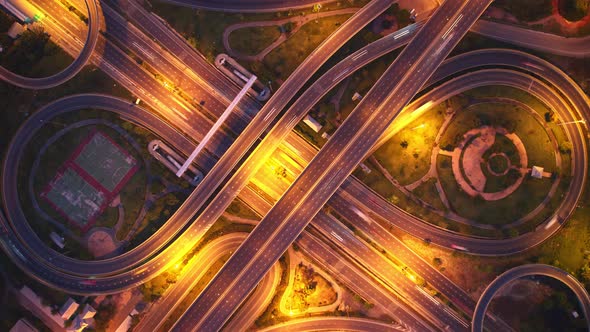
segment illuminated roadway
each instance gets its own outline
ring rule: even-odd
[[[356,198],[352,196],[338,197],[345,190],[340,190],[330,201],[328,205],[351,222],[355,227],[361,231],[374,243],[386,249],[389,253],[403,262],[465,312],[471,315],[475,306],[474,302],[466,293],[443,276],[398,240],[371,218],[372,212],[362,208],[363,217],[351,210],[359,206]],[[473,88],[486,85],[507,85],[523,90],[532,89],[529,91],[546,102],[549,108],[556,110],[560,116],[565,112],[567,107],[560,99],[559,94],[555,93],[554,88],[537,81],[533,78],[520,72],[501,69],[485,69],[462,75],[436,88],[428,93],[428,99],[433,100],[435,105],[445,100],[451,95]],[[356,249],[349,247],[357,239],[351,239],[352,234],[342,225],[337,222],[325,222],[321,220],[325,217],[321,211],[312,222],[312,225],[320,230],[328,237],[332,234],[338,234],[341,238],[332,237],[332,242],[336,245],[341,245],[340,238],[344,239],[342,250],[347,252],[351,256],[356,256],[360,262],[374,255],[370,248],[359,249],[358,243]],[[382,269],[378,264],[367,262],[361,262],[369,271],[377,271]],[[262,202],[253,206],[261,214],[265,214],[268,208]],[[386,283],[387,276],[391,278],[395,277],[395,272],[384,271],[382,277]],[[460,62],[467,65],[463,67],[455,68],[456,72],[448,72],[450,76],[468,67],[468,63]],[[405,281],[396,279],[391,281],[393,285],[401,284]],[[450,60],[444,64],[447,66],[455,61]],[[418,304],[422,300],[414,299],[414,304]],[[531,84],[531,80],[535,81],[534,87]],[[474,58],[478,52],[473,52]],[[577,137],[583,137],[574,132]]]
[[[590,328],[590,298],[584,286],[577,281],[574,277],[565,271],[553,266],[541,264],[528,264],[513,268],[503,273],[488,285],[480,297],[472,321],[473,323],[471,332],[483,332],[484,322],[484,315],[488,307],[494,296],[503,286],[512,281],[522,277],[540,275],[554,278],[566,284],[574,293],[577,297],[582,310],[584,311],[583,316],[586,320],[588,331]]]
[[[278,202],[264,218],[174,327],[176,331],[199,330],[218,330],[258,282],[267,269],[272,265],[293,241],[367,152],[376,142],[380,135],[425,82],[463,35],[488,5],[490,1],[472,1],[466,4],[457,1],[447,0],[437,10],[431,18],[359,104],[321,151]],[[434,52],[433,56],[424,56],[430,52]],[[436,42],[432,42],[432,36],[436,36]]]
[[[590,36],[580,37],[565,37],[554,34],[529,29],[508,24],[504,24],[483,20],[479,20],[471,29],[471,31],[481,35],[503,41],[512,44],[550,53],[565,56],[582,58],[590,56]]]
[[[289,331],[293,332],[300,331],[320,331],[324,330],[329,331],[372,331],[395,332],[402,332],[407,330],[396,324],[389,324],[369,319],[360,318],[336,317],[312,317],[308,318],[290,320],[287,322],[275,325],[258,331],[259,332],[272,332]]]
[[[150,26],[154,25],[155,26],[157,24],[146,24],[143,26]],[[374,54],[375,54],[371,49],[371,53],[370,51],[367,56]],[[379,41],[372,44],[376,44],[380,42],[380,41],[386,39],[384,38]],[[447,240],[446,247],[450,246],[450,242],[449,244]],[[459,236],[455,235],[456,238],[462,238]],[[208,75],[208,79],[210,79],[213,77],[209,76]],[[158,37],[160,38],[162,35],[161,33]],[[455,234],[451,234],[452,237]],[[341,67],[344,68],[344,67],[345,66]]]
[[[35,78],[25,77],[12,72],[5,68],[0,66],[0,79],[13,85],[28,89],[45,89],[57,86],[67,81],[78,73],[85,65],[93,53],[99,35],[100,21],[100,9],[98,4],[98,0],[86,0],[85,2],[88,13],[88,30],[85,44],[81,52],[70,65],[60,72],[51,76],[40,78]]]
[[[443,67],[445,66],[441,67],[441,69],[445,68]],[[461,63],[463,63],[462,61]]]
[[[152,237],[132,250],[124,254],[107,260],[97,261],[81,261],[69,258],[59,254],[52,250],[40,250],[46,246],[35,236],[29,236],[28,241],[23,241],[40,255],[45,257],[45,261],[54,266],[58,269],[82,276],[96,276],[113,274],[130,268],[150,258],[181,230],[184,225],[190,221],[198,209],[197,202],[202,205],[210,194],[217,188],[219,184],[248,149],[248,143],[253,144],[262,131],[269,125],[271,120],[288,101],[293,91],[297,91],[331,54],[336,51],[338,47],[391,4],[390,0],[375,1],[362,9],[349,19],[304,61],[258,113],[247,128],[207,175],[198,187],[175,213],[165,227],[160,228]],[[26,220],[20,208],[7,210],[9,221],[19,227],[18,235],[32,232],[29,225],[15,220]],[[19,143],[13,145],[8,155],[14,154],[18,157],[5,159],[5,167],[10,168],[11,160],[19,160],[22,152],[18,150]],[[194,243],[218,219],[214,218],[193,233]],[[9,176],[10,172],[4,172],[3,177],[5,188],[16,188],[15,178]],[[17,196],[4,194],[5,206],[18,206]],[[193,150],[184,150],[182,144],[184,139],[176,144],[176,140],[170,140],[183,152]],[[31,135],[29,128],[24,134]],[[176,252],[175,249],[167,252]],[[16,217],[10,216],[17,213]]]
[[[475,56],[471,56],[473,57],[463,57],[465,58],[461,60],[463,61],[457,61],[457,63],[465,63],[470,61],[465,61],[470,58],[475,58]],[[508,58],[507,56],[501,57],[497,55],[493,55],[493,51],[492,53],[491,51],[490,58],[499,58],[497,59],[504,58]],[[354,186],[346,186],[345,184],[346,189],[350,191],[352,190],[353,195],[354,193]],[[504,51],[509,54],[506,55],[508,55],[511,53],[516,53],[517,57],[519,52],[509,51]],[[379,204],[375,207],[373,207],[373,210],[379,210],[378,207],[383,205],[384,204]],[[128,107],[128,104],[126,103],[122,103],[120,104],[125,106],[123,107]],[[364,195],[362,191],[356,196],[360,196]],[[398,218],[399,220],[399,216],[403,216],[404,214],[397,213]],[[43,253],[47,251],[45,250],[41,250],[37,252]],[[543,71],[546,75],[548,74],[548,70]],[[527,58],[525,60],[530,62],[532,60]],[[446,66],[443,65],[440,69],[444,69]],[[441,232],[444,234],[448,234],[448,232]],[[490,240],[490,242],[494,243],[494,240]],[[402,219],[401,220],[402,222],[406,222]],[[458,236],[458,238],[463,238],[460,236]],[[498,52],[501,54],[501,52],[499,51],[495,51]],[[510,61],[507,61],[507,63],[510,63]],[[92,102],[89,102],[89,104],[92,104]],[[187,149],[190,149],[190,147],[187,147]],[[177,138],[176,140],[178,142],[179,142]],[[372,195],[375,197],[378,197],[374,195]],[[358,188],[355,190],[359,190]],[[518,63],[518,61],[515,62]],[[180,144],[181,146],[183,145],[181,144]],[[433,227],[431,226],[430,226],[431,228]],[[484,64],[486,63],[481,63]],[[85,106],[80,106],[83,107]],[[372,197],[371,200],[373,199]]]

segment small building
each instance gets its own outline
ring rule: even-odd
[[[307,116],[303,119],[303,122],[307,125],[313,130],[317,133],[322,129],[322,125],[320,124],[313,118],[309,115],[305,115]]]
[[[94,317],[96,313],[96,309],[89,304],[85,304],[83,308],[82,312],[79,316],[83,319],[87,319],[92,318]]]
[[[71,298],[68,298],[68,299],[64,304],[60,310],[59,313],[61,317],[65,320],[67,320],[75,313],[79,306],[80,305]]]
[[[53,314],[50,307],[44,305],[42,299],[33,291],[27,286],[23,286],[20,290],[18,296],[18,300],[20,304],[27,307],[32,306],[37,309],[31,311],[33,314],[43,321],[44,324],[53,330],[60,330],[64,325],[64,320],[61,316],[57,314]]]
[[[540,179],[543,178],[544,168],[542,167],[537,166],[533,166],[531,171],[531,175],[532,177]]]
[[[21,24],[15,21],[9,29],[7,33],[8,36],[13,39],[17,39],[25,30],[25,27]]]
[[[38,328],[37,330],[26,318],[20,318],[15,324],[9,331],[10,332],[38,332]]]

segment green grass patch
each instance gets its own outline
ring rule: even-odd
[[[245,55],[255,55],[261,52],[279,37],[281,33],[278,26],[268,26],[266,27],[251,27],[239,29],[232,32],[229,36],[229,43],[234,50]]]
[[[430,167],[430,158],[437,134],[444,121],[444,112],[445,106],[442,104],[436,106],[415,120],[411,122],[378,149],[373,155],[386,170],[402,185],[406,185],[417,181],[427,173]]]
[[[285,80],[297,67],[315,49],[334,31],[352,15],[339,15],[328,17],[310,21],[301,27],[302,28],[271,52],[264,58],[260,74],[264,77],[265,74],[270,72],[274,78],[281,80]],[[251,68],[256,72],[255,68]]]
[[[155,2],[152,9],[158,15],[163,18],[177,31],[188,40],[190,44],[197,48],[212,63],[216,55],[226,52],[222,42],[223,31],[230,25],[242,22],[276,20],[298,15],[310,15],[312,12],[312,8],[285,11],[273,13],[259,13],[253,14],[231,13],[186,9],[179,9],[178,5]],[[336,2],[324,4],[321,10],[323,12],[331,10],[353,7],[361,7],[369,1],[363,0],[362,1],[346,2]]]
[[[463,135],[470,130],[485,125],[504,128],[514,133],[520,138],[524,145],[528,158],[528,166],[535,165],[544,167],[548,172],[557,171],[553,147],[546,131],[540,123],[536,120],[526,111],[520,107],[515,105],[504,103],[486,103],[473,105],[466,110],[459,111],[455,116],[451,124],[441,138],[440,145],[449,151],[448,147],[455,147],[463,141]],[[515,149],[509,149],[508,152],[513,151],[512,155],[508,155],[514,163],[518,161],[512,157],[519,158]],[[498,149],[506,146],[501,139]]]
[[[440,196],[436,187],[436,179],[432,178],[419,185],[412,193],[425,202],[429,204],[435,208],[441,211],[447,210],[446,206],[445,206],[440,198]]]
[[[366,173],[358,167],[353,173],[353,175],[368,186],[375,191],[384,198],[388,199],[397,194],[398,192],[388,180],[382,175],[380,171],[376,168],[369,162],[365,160],[364,164],[370,169],[370,173]]]
[[[549,191],[552,181],[548,179],[536,179],[526,175],[524,180],[517,190],[507,197],[503,199],[495,201],[486,201],[480,197],[471,197],[462,191],[455,179],[451,168],[446,166],[450,157],[444,156],[439,156],[437,162],[437,168],[440,180],[450,204],[454,211],[461,216],[482,223],[499,226],[515,221],[534,209],[544,200]]]

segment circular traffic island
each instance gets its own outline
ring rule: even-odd
[[[454,113],[447,126],[443,126],[439,134],[439,148],[433,150],[437,176],[442,189],[443,201],[448,202],[449,209],[456,215],[456,219],[475,227],[500,230],[511,237],[519,234],[517,228],[529,224],[529,228],[546,219],[555,209],[559,201],[556,196],[560,193],[561,174],[570,174],[569,158],[564,158],[559,150],[558,137],[539,111],[522,102],[506,98],[477,98]]]
[[[498,324],[510,326],[514,331],[581,331],[588,330],[589,322],[586,318],[590,310],[590,299],[583,285],[565,271],[553,266],[541,264],[528,264],[513,268],[501,274],[488,285],[477,302],[472,322],[472,332],[482,332],[490,321]]]

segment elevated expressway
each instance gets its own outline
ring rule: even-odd
[[[180,5],[188,7],[197,8],[215,11],[234,12],[246,13],[269,12],[285,11],[286,10],[308,8],[316,4],[328,3],[333,1],[327,1],[323,0],[318,1],[308,0],[213,0],[166,0],[163,2]]]
[[[196,212],[194,203],[198,200],[202,203],[224,177],[215,175],[215,167],[208,175],[197,189],[174,215],[169,222],[152,237],[135,249],[123,255],[108,260],[89,262],[84,262],[71,259],[59,254],[52,250],[47,250],[42,242],[36,236],[24,235],[31,232],[29,226],[16,220],[24,220],[24,215],[18,204],[17,196],[6,195],[4,201],[8,211],[8,220],[16,229],[21,241],[31,248],[32,252],[37,252],[48,265],[59,271],[65,271],[81,277],[97,277],[109,275],[113,275],[117,272],[129,269],[149,259],[182,229],[185,224],[189,222]],[[331,54],[335,52],[339,46],[391,4],[389,0],[373,2],[360,11],[343,25],[337,32],[333,34],[304,62],[258,114],[251,124],[250,136],[242,134],[244,142],[253,141],[270,122],[273,113],[277,113],[288,101],[293,91],[297,91]],[[231,163],[237,162],[242,154],[248,149],[248,143],[234,145],[234,150],[228,151],[226,161],[230,163],[230,167],[222,167],[222,161],[216,164],[217,170],[226,174],[232,169]],[[168,140],[180,150],[186,154],[187,142],[186,138]],[[16,184],[7,171],[3,176],[6,188]],[[14,148],[6,155],[14,157],[20,153]],[[9,169],[12,157],[7,157],[4,166]],[[28,129],[23,127],[20,132],[25,136]],[[90,107],[91,105],[80,102],[80,107]],[[18,146],[20,141],[15,139],[14,147]],[[191,241],[196,242],[200,236]],[[168,251],[170,255],[176,251]],[[13,212],[17,217],[12,216]]]
[[[553,266],[541,264],[528,264],[513,268],[503,273],[488,285],[480,297],[472,320],[472,332],[483,332],[484,324],[484,319],[487,308],[496,293],[504,286],[510,282],[519,278],[538,275],[550,277],[559,280],[568,286],[575,294],[583,311],[583,315],[587,323],[587,329],[590,330],[590,298],[584,286],[577,281],[572,275],[565,271]]]
[[[550,33],[528,29],[508,24],[504,24],[483,20],[479,20],[471,29],[471,31],[481,35],[512,44],[537,50],[558,55],[581,58],[590,56],[590,36],[578,37],[565,37]]]
[[[120,113],[125,118],[135,122],[143,120],[144,121],[150,122],[149,118],[142,117],[140,112],[135,107],[129,106],[129,103],[125,101],[119,101],[113,106],[104,105],[104,102],[100,102],[101,98],[92,99],[87,96],[74,98],[81,103],[79,107],[82,108],[92,105],[98,108],[111,109],[115,110]],[[452,75],[469,67],[470,59],[475,59],[480,58],[479,52],[474,52],[468,56],[458,56],[464,60],[456,62],[454,58],[447,61],[439,70],[446,71],[448,75]],[[154,128],[150,128],[148,123],[143,123],[143,125],[149,128],[162,137],[174,137],[175,131],[167,126],[163,126],[157,127],[158,124],[162,125],[161,121],[158,118],[154,117],[150,120],[157,126]],[[455,93],[455,91],[461,87],[465,89],[470,86],[467,81],[456,81],[454,86],[446,92],[438,96],[429,94],[427,97],[434,100],[444,100],[447,95]],[[45,111],[39,111],[33,115],[33,118],[27,123],[38,126],[43,121],[48,121],[56,114],[52,112],[47,116],[42,116]],[[116,281],[116,279],[111,280],[110,286],[121,287],[125,288],[133,282],[142,282],[139,280],[132,277],[129,279],[120,279]],[[492,78],[492,76],[486,75],[480,75],[481,84],[498,84],[502,82],[497,80],[486,81],[487,76],[488,77]],[[60,110],[60,112],[68,111],[65,105],[69,105],[73,101],[70,101],[64,104],[60,102],[55,105],[55,110]],[[519,87],[524,89],[530,86],[530,79],[525,77],[518,86]],[[502,57],[503,51],[497,50],[491,53],[497,58],[509,59],[511,57]],[[149,277],[146,272],[153,271],[153,268],[148,268],[148,270],[140,272],[140,279]],[[22,131],[30,133],[36,131],[31,127],[25,127]],[[514,59],[518,59],[519,52],[505,51],[515,57]],[[453,70],[448,70],[451,63],[460,63],[465,65],[463,66],[452,66]],[[509,77],[505,73],[501,73],[498,78],[504,78]],[[421,102],[417,101],[412,104],[417,104],[416,108],[418,108]],[[547,73],[551,68],[545,68],[544,72]],[[512,62],[508,62],[503,65],[515,64]],[[178,139],[179,137],[167,138],[168,139]],[[479,64],[483,66],[487,64],[483,62]],[[558,106],[551,107],[559,110]],[[104,283],[101,279],[98,283]],[[526,61],[531,61],[527,57]],[[42,117],[37,118],[37,114]],[[186,149],[190,151],[190,146]],[[166,130],[170,133],[165,134]],[[514,60],[516,64],[519,62]],[[123,112],[120,110],[128,110]],[[427,275],[425,274],[418,273],[422,275]],[[108,284],[109,281],[104,281]],[[437,286],[437,289],[442,289]],[[115,109],[120,108],[119,111]],[[548,91],[552,91],[550,88]],[[134,119],[134,113],[136,113]]]
[[[85,44],[81,52],[70,65],[60,72],[51,76],[42,78],[35,78],[25,77],[12,72],[5,68],[0,66],[0,79],[5,81],[13,85],[28,89],[45,89],[57,86],[69,80],[79,72],[89,60],[95,48],[99,36],[100,20],[100,8],[97,0],[86,0],[85,2],[88,13],[88,30]]]
[[[149,259],[179,233],[185,225],[189,223],[198,210],[219,185],[260,134],[270,123],[273,116],[288,102],[293,91],[297,91],[321,65],[333,53],[348,39],[391,4],[390,0],[374,1],[361,10],[344,24],[307,58],[259,112],[246,129],[218,163],[209,172],[202,182],[170,219],[168,223],[142,244],[127,253],[107,260],[86,262],[65,257],[52,250],[42,249],[46,246],[35,236],[25,235],[32,231],[26,223],[18,222],[26,220],[23,212],[18,203],[18,196],[5,195],[4,199],[8,220],[15,229],[24,243],[56,269],[80,276],[93,277],[112,275],[121,271],[128,270]],[[27,141],[31,138],[32,130],[25,125],[20,131],[20,138],[13,140],[13,146],[8,153],[4,165],[7,171],[3,175],[3,188],[15,188],[16,178],[12,177],[14,170],[8,170],[13,160],[20,160],[21,151],[17,148],[23,139]],[[166,140],[187,155],[191,150],[184,149],[189,145],[187,138],[182,138]],[[192,242],[196,242],[217,218],[202,226],[201,230]],[[28,126],[34,126],[29,121]],[[158,124],[152,127],[158,128]]]
[[[377,141],[388,126],[437,68],[491,1],[472,1],[465,3],[459,1],[447,0],[436,11],[430,19],[373,87],[305,170],[263,219],[174,327],[174,331],[216,330],[221,327],[260,280],[262,276],[295,239]],[[257,149],[262,147],[269,138],[274,139],[272,132],[281,125],[277,124]],[[287,121],[287,125],[297,119],[284,115],[279,122]]]
[[[409,249],[400,241],[371,217],[371,212],[365,210],[363,218],[351,210],[358,206],[354,197],[336,199],[337,193],[328,204],[339,214],[361,231],[373,242],[401,261],[426,280],[434,288],[443,294],[460,309],[469,315],[473,313],[475,303],[470,296],[443,276]],[[384,283],[394,288],[403,285],[407,290],[396,292],[403,294],[404,298],[410,297],[415,308],[418,304],[427,308],[433,304],[414,289],[414,285],[398,271],[389,267],[386,258],[379,258],[368,243],[363,245],[346,226],[320,211],[311,222],[312,228],[317,229],[336,246],[359,263]],[[545,102],[548,106],[566,119],[571,110],[554,86],[547,85],[530,76],[518,71],[502,69],[483,69],[461,75],[435,88],[426,95],[434,106],[445,100],[450,96],[479,86],[498,85],[510,86],[524,91],[530,88],[530,92]],[[252,205],[254,199],[248,201],[259,214],[264,215],[272,207],[263,201]],[[463,61],[464,66],[458,66],[449,75],[453,76],[469,67],[469,61]],[[574,131],[570,135],[583,139],[582,132]],[[453,63],[455,59],[450,59],[439,69],[444,70],[449,63]],[[580,150],[573,155],[583,160],[583,156],[576,155],[584,152]],[[480,52],[472,52],[471,57],[478,58]],[[497,50],[497,55],[501,56],[503,51]],[[452,320],[448,324],[453,323],[453,317],[446,316]],[[313,255],[314,251],[305,250]],[[404,112],[411,111],[411,106]],[[306,245],[299,244],[303,249]],[[407,230],[413,226],[407,225]],[[342,188],[339,193],[344,194]],[[459,56],[464,59],[469,57]]]
[[[395,332],[402,332],[407,330],[396,324],[389,324],[368,319],[360,318],[328,317],[312,317],[308,318],[291,320],[287,322],[275,325],[258,331],[259,332],[275,332],[286,331],[286,330],[294,332],[315,331],[372,331]]]
[[[365,55],[360,58],[360,61],[354,61],[349,58],[336,66],[332,70],[348,71],[348,75],[352,70],[349,68],[359,68],[354,64],[364,64],[369,60],[396,47],[406,42],[415,33],[415,29],[408,34],[394,41],[383,38],[361,50],[354,55],[358,56],[363,54],[360,52],[368,51]],[[373,198],[378,197],[365,188],[359,188],[360,191],[364,191],[365,196],[371,197],[371,200],[365,199],[365,204],[371,205],[377,205],[376,201],[382,206],[379,210],[387,210],[383,213],[390,216],[395,215],[404,215],[382,200]],[[462,241],[462,236],[450,233],[443,230],[439,230],[440,235],[435,235],[433,241],[449,247],[453,242]],[[181,54],[184,61],[190,60],[191,66],[195,66],[199,63],[200,57],[189,56],[190,51],[180,43],[178,49],[173,49]],[[431,239],[428,236],[431,231],[432,227],[426,226],[417,226],[414,235],[427,239]],[[327,74],[321,79],[322,83],[318,82],[312,86],[312,89],[318,89],[326,87],[331,82],[339,83],[340,79],[335,80],[329,79],[330,75]],[[151,31],[152,35],[169,40],[166,45],[170,48],[170,45],[175,44],[166,33],[156,29],[157,30]],[[304,148],[299,144],[295,144],[297,141],[295,135],[289,135],[287,138],[287,143],[295,147],[301,153]],[[144,24],[143,27],[148,28],[158,27],[159,21],[155,20],[149,15],[143,15],[148,16],[150,24]],[[207,79],[219,84],[220,79],[211,72],[205,70]],[[140,9],[130,12],[137,22],[141,21],[141,15],[139,15]],[[512,246],[505,246],[504,252],[508,253],[519,249]],[[362,187],[362,185],[355,180],[355,187]],[[487,251],[494,253],[494,245],[492,242],[491,249]],[[445,240],[437,241],[438,237],[444,237],[447,236]],[[203,71],[202,66],[197,66],[199,72]],[[224,86],[222,91],[228,90],[228,86]],[[518,247],[518,241],[513,241],[516,246]],[[403,219],[412,219],[409,215]],[[414,218],[414,223],[421,222]],[[571,86],[573,82],[566,82]],[[342,74],[341,79],[347,76]],[[108,14],[109,11],[105,11],[105,15]],[[391,34],[389,38],[395,36]],[[479,253],[477,248],[475,253]],[[479,21],[476,25],[481,24]],[[313,156],[312,153],[307,155]],[[312,160],[311,157],[307,159]]]
[[[518,63],[518,61],[514,61],[512,62]],[[481,64],[484,65],[485,65],[485,63],[485,62]],[[445,68],[443,67],[445,66],[441,67],[441,69]],[[500,51],[500,53],[501,53],[501,52]],[[474,56],[474,58],[475,58],[475,57]],[[500,62],[500,64],[501,64],[501,63]]]
[[[483,66],[487,64],[496,63],[499,65],[522,66],[522,62],[527,62],[535,66],[526,66],[527,70],[532,70],[549,77],[555,76],[559,83],[559,78],[565,75],[561,72],[544,61],[519,52],[494,50],[495,51],[483,51],[483,53],[489,53],[485,61],[478,62],[477,59],[483,59],[481,54],[466,55],[448,60],[438,71],[435,77],[443,77],[438,72],[442,71],[446,71],[448,75],[452,74],[453,69],[459,71],[479,65]],[[343,187],[357,197],[367,198],[358,202],[356,199],[351,200],[364,211],[367,205],[376,211],[393,212],[388,210],[391,207],[389,203],[385,202],[372,206],[374,200],[378,198],[364,187],[350,178]],[[149,117],[142,120],[138,114],[134,120],[133,113],[139,111],[134,108],[130,107],[128,103],[120,100],[115,106],[103,105],[105,102],[99,102],[100,97],[95,99],[84,97],[79,97],[64,103],[67,105],[73,102],[77,103],[80,108],[88,107],[95,105],[96,107],[115,110],[128,110],[122,113],[123,117],[134,121],[143,122],[140,120],[150,121]],[[156,117],[152,117],[153,124],[148,125],[143,123],[153,131],[157,133],[162,137],[168,137],[167,140],[175,142],[185,151],[189,151],[194,146],[171,128],[163,123]],[[420,221],[413,218],[394,209],[392,221],[399,220],[401,228],[404,229],[403,224],[409,222],[417,223],[418,226],[423,225],[426,232],[440,232],[443,236],[449,233],[431,226],[425,225]],[[118,289],[127,288],[137,280],[132,278],[125,283],[112,284],[103,288],[103,291],[108,290],[112,292]],[[52,262],[56,263],[58,258],[64,258],[53,251],[46,259],[45,263],[51,266]],[[41,121],[46,121],[56,114],[48,110],[53,115],[36,119],[28,124],[31,124]],[[492,245],[497,242],[491,239],[489,247],[491,249],[501,250],[504,246],[496,246]],[[75,287],[75,290],[69,289],[69,291],[86,293],[88,290],[84,287]],[[409,109],[413,108],[418,108],[423,101],[419,99],[411,105]],[[62,103],[55,105],[55,109],[65,110],[67,109]],[[36,253],[50,253],[52,251],[42,247]],[[78,265],[79,261],[72,260],[67,258],[65,263]],[[30,133],[34,131],[33,127],[25,127],[22,131]],[[56,269],[69,273],[69,266]],[[9,175],[10,171],[5,171],[4,173],[9,179],[17,177]],[[566,94],[575,100],[575,90],[571,93]],[[25,236],[31,230],[24,229],[21,235]],[[415,226],[415,225],[407,227],[411,234]],[[466,238],[466,240],[478,242],[482,239],[472,239]],[[17,140],[21,142],[26,142],[26,138],[21,137]],[[9,195],[5,194],[4,197],[18,197],[13,194]],[[84,277],[82,276],[73,280],[79,282]],[[12,187],[9,185],[4,185],[4,190]],[[463,236],[455,235],[460,240],[464,238]],[[384,213],[385,216],[392,216],[391,213]],[[330,82],[325,80],[319,80],[319,82]],[[25,237],[25,241],[30,242],[30,240]],[[142,278],[147,278],[147,275],[143,275]],[[465,69],[460,65],[466,65]],[[45,112],[38,112],[41,115]],[[16,144],[14,148],[19,148]],[[43,273],[39,275],[43,278]],[[581,106],[578,102],[577,107]],[[559,87],[564,85],[555,85]],[[26,250],[26,247],[20,251]],[[138,272],[142,269],[136,269]]]

